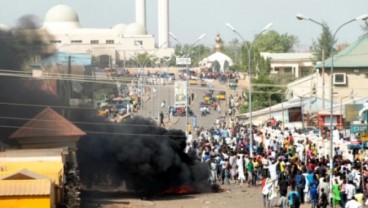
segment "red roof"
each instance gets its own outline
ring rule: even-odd
[[[22,138],[45,137],[60,137],[77,136],[79,137],[87,134],[84,132],[62,116],[51,108],[46,106],[46,108],[20,128],[11,135],[10,138]]]

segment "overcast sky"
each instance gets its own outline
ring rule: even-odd
[[[368,0],[362,0],[170,0],[170,30],[182,43],[192,43],[203,33],[207,34],[201,43],[212,46],[217,33],[220,33],[225,43],[238,37],[224,25],[228,22],[234,26],[246,40],[253,40],[254,35],[259,32],[269,23],[273,23],[272,29],[282,34],[296,35],[300,41],[301,48],[311,45],[313,39],[319,36],[321,32],[321,27],[314,23],[307,21],[300,21],[295,18],[296,13],[301,13],[320,22],[325,21],[333,32],[343,23],[368,12]],[[46,12],[53,6],[62,3],[69,5],[77,11],[82,27],[91,28],[108,28],[120,23],[130,23],[135,21],[135,0],[13,0],[9,1],[1,0],[3,4],[0,8],[0,22],[10,27],[14,26],[18,18],[27,14],[33,14],[43,21]],[[351,43],[364,33],[361,28],[364,22],[358,21],[350,24],[341,29],[337,35],[338,43]],[[157,36],[157,0],[147,0],[147,27],[150,34]],[[170,41],[175,44],[174,40]]]

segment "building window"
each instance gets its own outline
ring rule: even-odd
[[[50,40],[50,43],[54,44],[59,43],[61,43],[61,40]]]
[[[82,40],[71,40],[71,43],[82,43]]]
[[[307,67],[300,67],[300,69],[301,75],[299,76],[304,77],[305,77],[311,74],[312,74],[312,69]]]
[[[89,43],[94,44],[99,44],[99,41],[97,40],[91,40],[91,42]]]
[[[143,41],[141,40],[135,40],[134,43],[135,46],[143,46]]]
[[[336,85],[346,85],[346,73],[334,73],[333,76],[333,84]]]
[[[287,74],[291,74],[292,72],[292,68],[288,67],[286,68],[284,68],[284,73]]]
[[[114,40],[106,40],[106,44],[114,44]]]

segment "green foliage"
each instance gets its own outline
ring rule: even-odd
[[[241,48],[242,48],[240,43],[238,39],[232,39],[228,44],[224,45],[223,49],[223,53],[227,55],[233,60],[235,66],[236,65],[241,65],[241,60],[240,56]]]
[[[328,23],[323,22],[322,32],[320,36],[320,37],[313,41],[311,48],[314,54],[317,59],[317,61],[322,61],[322,54],[324,51],[324,58],[326,59],[331,56],[331,52],[330,50],[332,46],[335,42],[336,41],[332,40],[333,36],[331,31],[327,24]]]
[[[261,75],[257,79],[253,81],[254,85],[253,90],[255,93],[252,94],[252,99],[256,101],[252,104],[253,110],[257,110],[262,109],[268,107],[273,104],[281,102],[281,100],[282,94],[280,88],[272,87],[270,86],[276,84],[273,80],[271,80],[269,76],[265,76]],[[256,86],[261,84],[266,85],[268,86]]]
[[[275,31],[270,31],[265,34],[260,35],[255,37],[254,43],[248,42],[243,42],[240,48],[239,64],[236,65],[236,69],[244,72],[249,71],[249,56],[248,52],[251,51],[250,66],[252,77],[254,77],[252,80],[252,111],[263,109],[282,101],[283,93],[284,90],[277,87],[269,87],[276,84],[286,83],[296,78],[290,77],[285,78],[278,76],[276,78],[270,75],[270,60],[265,60],[260,54],[260,52],[268,52],[281,53],[292,52],[293,49],[298,40],[296,36],[285,34],[280,34]],[[248,101],[240,108],[240,113],[245,113],[249,111]],[[229,43],[228,47],[238,48],[239,47],[233,44],[238,43],[234,41]],[[258,86],[263,84],[268,86]],[[246,96],[249,96],[246,91]],[[248,98],[244,99],[247,101]]]
[[[200,61],[209,56],[212,52],[212,51],[209,47],[202,45],[204,44],[199,44],[194,46],[186,44],[184,45],[176,45],[175,48],[175,55],[179,57],[190,57],[192,65],[197,66]]]
[[[128,63],[134,66],[134,65],[139,68],[152,67],[153,67],[155,62],[157,59],[157,57],[150,54],[146,52],[147,53],[142,53],[138,54],[135,56],[130,58]]]
[[[292,52],[294,46],[298,41],[297,37],[292,35],[284,34],[280,34],[275,31],[271,30],[264,34],[258,36],[255,40],[253,44],[253,47],[263,52],[268,52],[281,53]]]

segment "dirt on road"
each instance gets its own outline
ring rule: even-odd
[[[222,185],[220,191],[216,193],[185,194],[181,195],[166,195],[158,196],[145,200],[140,199],[137,197],[127,194],[117,194],[100,196],[92,195],[82,199],[82,207],[86,207],[91,208],[95,207],[104,208],[226,208],[233,208],[256,207],[258,208],[263,206],[260,186],[254,187],[249,187],[245,184],[240,185],[236,184],[229,185]]]

